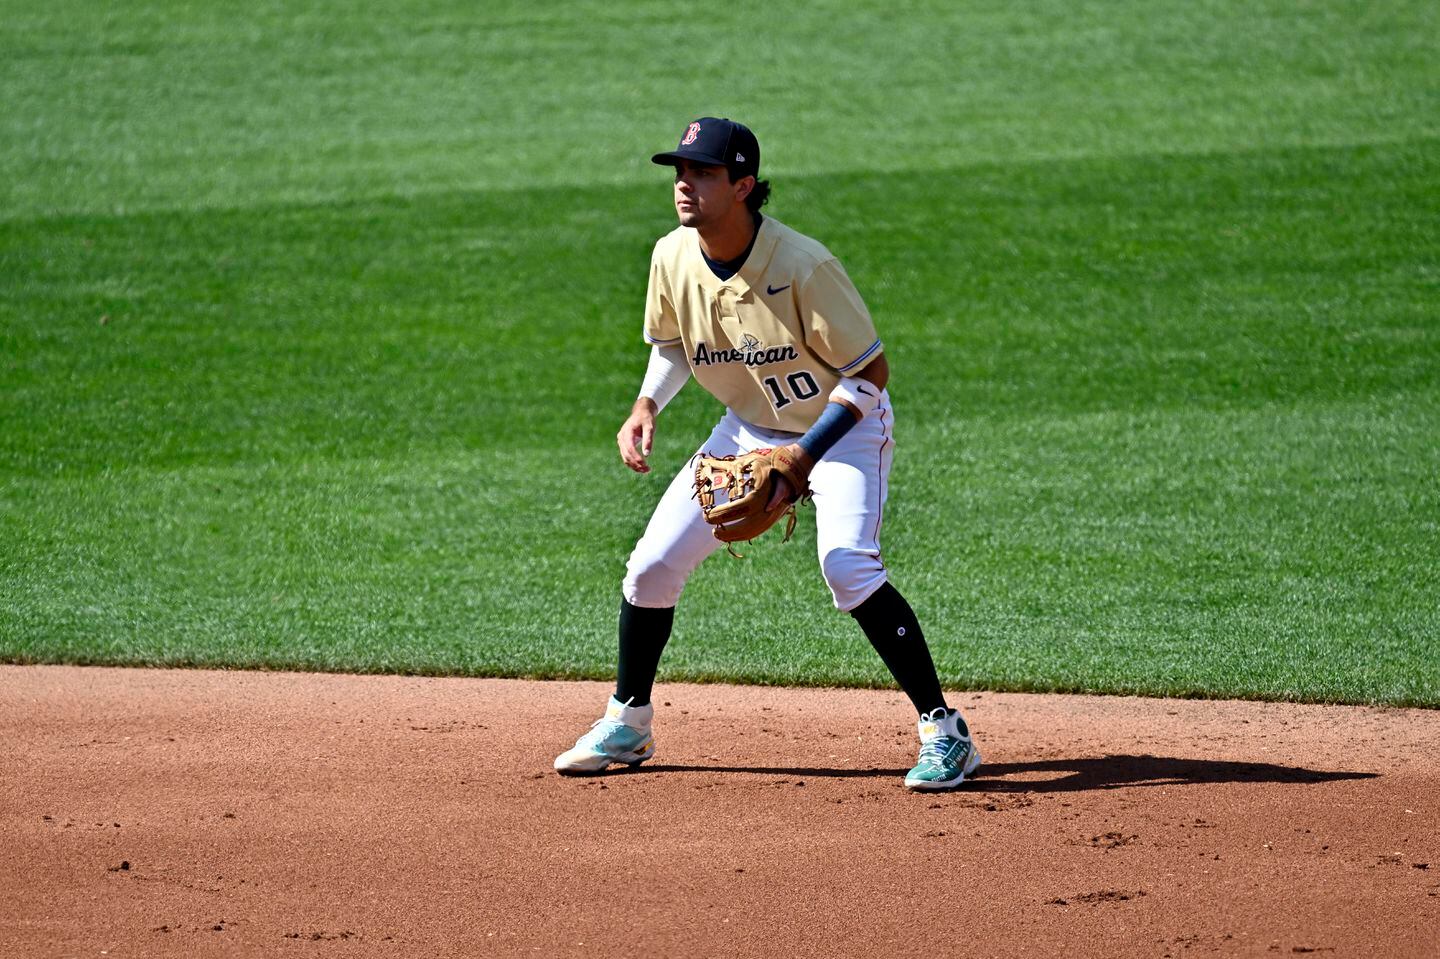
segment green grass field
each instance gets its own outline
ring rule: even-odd
[[[572,677],[610,676],[622,564],[661,490],[719,413],[693,383],[662,417],[655,474],[624,471],[612,443],[646,363],[639,325],[649,244],[673,225],[667,173],[647,163],[697,114],[735,115],[757,129],[776,194],[768,212],[829,244],[865,293],[891,356],[898,444],[886,526],[887,563],[921,616],[944,679],[953,686],[1440,705],[1440,66],[1440,10],[1420,0],[927,5],[815,4],[785,15],[732,4],[729,28],[668,4],[483,5],[412,0],[389,4],[29,4],[0,3],[0,660]],[[815,561],[812,519],[790,544],[762,540],[743,562],[712,558],[688,586],[661,678],[877,685],[888,678],[851,619],[832,609]]]

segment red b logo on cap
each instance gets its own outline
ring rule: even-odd
[[[700,124],[698,121],[689,124],[685,135],[681,142],[682,146],[690,145],[696,141],[700,132]]]

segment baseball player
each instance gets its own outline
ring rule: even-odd
[[[657,242],[651,259],[643,329],[652,352],[639,396],[617,435],[620,457],[635,472],[648,473],[658,414],[692,376],[727,408],[701,450],[721,456],[770,447],[792,458],[814,501],[820,566],[837,608],[852,615],[919,713],[920,759],[904,780],[911,790],[942,790],[957,787],[980,766],[980,755],[959,712],[947,707],[922,630],[906,600],[889,581],[878,542],[893,448],[888,364],[868,310],[838,261],[823,245],[760,213],[770,194],[769,182],[758,179],[760,155],[757,139],[746,126],[730,120],[704,116],[688,125],[675,150],[654,155],[653,163],[674,167],[674,203],[680,226]],[[561,774],[600,773],[613,764],[638,765],[654,756],[652,686],[683,586],[698,564],[721,546],[693,497],[693,471],[687,465],[670,483],[627,563],[619,620],[617,687],[602,718],[554,763]],[[798,493],[781,478],[770,503],[777,506]]]

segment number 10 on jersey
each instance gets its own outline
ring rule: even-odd
[[[765,377],[762,382],[769,392],[772,405],[777,411],[794,401],[803,401],[815,397],[821,390],[809,371],[801,370],[786,376],[784,386],[776,376]]]

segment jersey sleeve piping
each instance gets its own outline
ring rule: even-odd
[[[645,342],[651,345],[664,347],[681,343],[682,337],[678,336],[670,339],[656,339],[647,334],[643,334]]]
[[[883,343],[878,339],[873,343],[858,357],[844,366],[837,369],[837,371],[843,374],[856,368],[872,357],[881,347]]]

